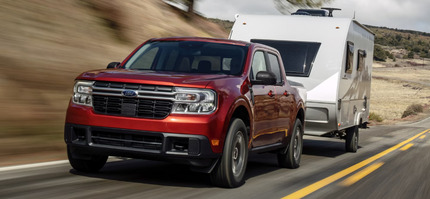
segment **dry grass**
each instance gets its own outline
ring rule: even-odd
[[[407,107],[413,104],[426,105],[430,105],[430,60],[404,59],[397,59],[396,63],[389,59],[387,62],[374,62],[372,74],[371,102],[370,107],[371,111],[380,116],[385,120],[399,120]]]
[[[408,106],[412,104],[430,104],[430,87],[424,85],[397,80],[383,79],[378,79],[372,78],[371,93],[370,110],[376,114],[382,116],[384,120],[390,120],[399,119]],[[412,80],[417,79],[429,71],[423,70],[418,71],[410,68],[399,71],[397,68],[392,68],[381,71],[376,68],[373,72],[374,76],[378,75],[384,77],[391,77],[391,76],[404,78],[406,80]]]
[[[373,76],[388,78],[397,78],[409,81],[413,81],[426,83],[430,84],[430,67],[429,69],[422,67],[396,67],[392,68],[378,68],[373,70],[372,75]]]

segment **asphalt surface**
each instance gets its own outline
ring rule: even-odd
[[[276,155],[272,154],[252,155],[249,160],[246,176],[246,183],[241,187],[233,189],[225,189],[212,186],[206,174],[194,173],[184,166],[161,162],[141,160],[121,160],[112,158],[99,173],[87,174],[73,170],[67,162],[59,162],[52,165],[43,166],[0,169],[0,198],[164,198],[248,198],[292,198],[296,197],[313,198],[346,198],[350,199],[359,198],[430,198],[430,118],[416,123],[385,126],[375,126],[368,129],[360,129],[360,147],[357,153],[344,153],[344,141],[333,138],[305,137],[304,150],[300,169],[284,169],[277,166]]]

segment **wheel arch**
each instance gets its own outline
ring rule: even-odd
[[[300,108],[297,113],[296,118],[298,118],[301,122],[304,127],[305,123],[305,112],[303,108]]]
[[[247,128],[247,135],[249,140],[250,134],[251,122],[250,115],[248,111],[245,106],[241,105],[242,106],[238,106],[234,111],[231,117],[230,118],[230,122],[231,122],[233,118],[238,118],[242,120]]]
[[[223,143],[223,149],[226,136],[227,133],[230,125],[234,118],[239,118],[244,122],[246,127],[247,127],[247,131],[248,141],[250,140],[252,129],[253,124],[252,123],[252,112],[250,106],[245,99],[241,98],[239,98],[231,107],[229,113],[227,116],[224,124],[222,137]]]

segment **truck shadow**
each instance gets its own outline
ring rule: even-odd
[[[210,181],[207,174],[194,172],[190,171],[187,166],[163,162],[135,159],[131,159],[127,160],[120,160],[106,163],[103,169],[96,173],[85,173],[72,169],[68,172],[75,175],[111,180],[155,185],[168,186],[187,187],[198,188],[211,187]]]
[[[336,140],[332,138],[328,138],[324,140],[322,139],[324,138],[319,138],[317,139],[304,139],[303,152],[304,155],[319,156],[334,158],[340,155],[347,153],[345,150],[345,141],[343,140]]]
[[[71,169],[68,172],[74,175],[83,176],[90,178],[94,178],[117,181],[128,182],[152,185],[178,187],[201,188],[213,188],[224,189],[213,186],[210,181],[209,174],[194,172],[187,167],[189,166],[149,160],[130,159],[128,160],[117,160],[106,163],[105,167],[96,173],[86,173]],[[266,174],[276,170],[280,169],[277,164],[276,154],[263,154],[259,155],[250,155],[247,168],[245,175],[245,179],[249,179],[258,176]]]
[[[84,173],[71,169],[69,172],[74,175],[117,181],[138,183],[142,184],[177,187],[204,188],[216,188],[210,182],[209,175],[190,171],[187,166],[163,162],[146,160],[132,159],[123,160],[115,159],[106,164],[104,168],[99,173]],[[346,153],[344,150],[344,141],[316,140],[309,140],[305,139],[304,142],[303,156],[304,162],[311,156],[319,156],[322,158],[333,158]],[[273,172],[282,169],[278,166],[276,153],[267,153],[265,154],[249,154],[247,170],[244,176],[246,180]]]

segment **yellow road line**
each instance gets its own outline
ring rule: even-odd
[[[423,135],[418,139],[424,139],[426,136],[427,135]]]
[[[424,131],[398,144],[365,160],[354,165],[341,171],[323,179],[314,183],[295,192],[282,198],[283,199],[302,198],[338,180],[351,173],[356,171],[361,168],[382,157],[408,143],[425,133],[430,131],[430,129],[428,129]]]
[[[363,178],[369,174],[376,170],[384,164],[383,162],[379,162],[381,163],[377,163],[373,164],[359,172],[351,176],[340,183],[340,185],[345,186],[349,186],[355,183]]]
[[[402,151],[406,151],[407,150],[415,144],[410,143],[406,145],[399,149]]]

